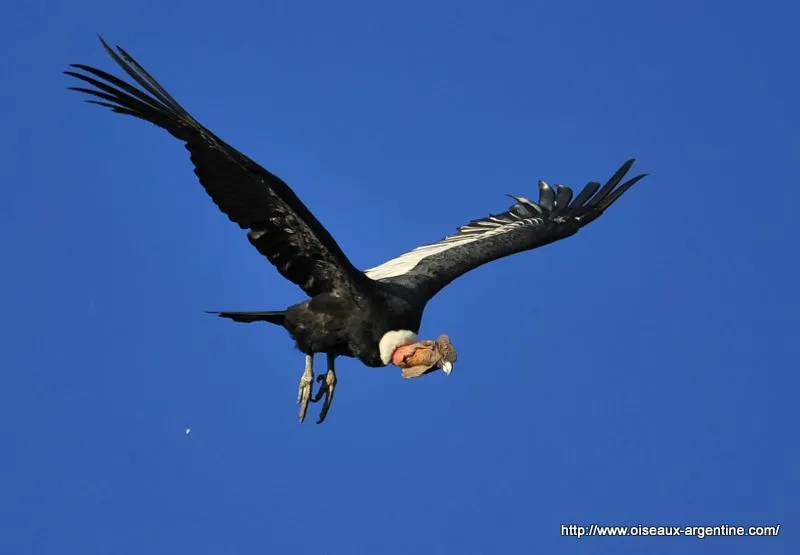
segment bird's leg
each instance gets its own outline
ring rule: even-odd
[[[304,421],[311,396],[314,375],[313,372],[313,355],[306,355],[305,360],[305,370],[301,377],[299,384],[297,402],[300,406],[299,418],[301,423]]]
[[[313,402],[317,402],[321,400],[324,394],[325,399],[317,424],[322,423],[326,417],[332,402],[337,381],[334,363],[335,355],[327,354],[327,373],[317,377],[317,381],[322,383]]]

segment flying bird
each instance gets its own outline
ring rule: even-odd
[[[275,266],[281,275],[301,288],[309,298],[284,310],[213,313],[237,322],[266,322],[284,327],[306,359],[298,388],[299,419],[304,422],[309,402],[324,401],[317,423],[325,421],[337,386],[335,358],[355,357],[368,367],[398,366],[406,378],[418,377],[440,369],[449,375],[458,356],[447,335],[420,341],[417,337],[426,303],[452,280],[488,262],[565,239],[596,219],[645,174],[623,181],[635,161],[626,161],[604,185],[590,181],[575,198],[569,187],[538,182],[538,203],[521,196],[511,196],[515,203],[504,212],[471,221],[441,240],[421,246],[367,270],[358,270],[325,228],[285,182],[215,135],[190,115],[143,67],[118,45],[114,50],[100,37],[104,49],[131,79],[126,81],[100,69],[76,63],[65,73],[89,85],[68,88],[94,97],[86,101],[155,124],[185,143],[199,181],[219,209],[244,230],[250,243]],[[326,372],[317,376],[318,390],[313,395],[315,354],[326,354]]]

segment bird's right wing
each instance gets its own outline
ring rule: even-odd
[[[274,265],[283,276],[299,286],[310,296],[343,289],[354,289],[370,282],[353,266],[331,235],[301,201],[286,183],[217,137],[193,118],[165,89],[126,52],[118,46],[116,52],[101,39],[103,46],[113,59],[140,87],[135,86],[104,71],[80,64],[72,64],[78,71],[64,72],[95,88],[69,87],[74,90],[94,96],[89,102],[107,107],[118,113],[134,116],[161,127],[186,144],[200,182],[215,203],[230,219],[248,232],[247,236],[252,245]]]
[[[599,183],[589,182],[574,200],[572,189],[557,184],[555,190],[543,181],[539,181],[539,203],[523,197],[511,197],[517,202],[505,212],[473,221],[458,228],[456,232],[436,242],[418,247],[365,272],[370,279],[402,286],[426,301],[452,281],[465,273],[491,261],[520,252],[537,248],[573,235],[580,229],[596,219],[624,193],[646,175],[640,175],[621,182],[635,161],[629,160],[616,172],[602,188]]]

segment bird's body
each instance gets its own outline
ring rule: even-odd
[[[261,312],[217,312],[220,316],[241,322],[264,321],[285,327],[307,360],[300,383],[298,397],[303,421],[313,382],[313,356],[319,352],[327,354],[328,372],[316,379],[322,383],[314,402],[326,396],[319,422],[326,416],[336,384],[334,361],[339,356],[358,358],[365,366],[376,367],[392,364],[402,367],[404,377],[415,377],[439,368],[449,374],[457,355],[445,334],[434,341],[416,341],[426,303],[452,280],[488,262],[564,239],[596,219],[643,175],[621,182],[634,162],[630,159],[602,186],[592,181],[573,199],[572,189],[559,185],[554,188],[540,180],[538,203],[523,197],[511,197],[516,201],[507,211],[469,222],[439,241],[419,247],[364,272],[354,266],[330,234],[284,181],[229,145],[193,118],[158,82],[121,48],[113,50],[103,41],[103,47],[139,87],[99,69],[77,64],[67,73],[94,88],[71,87],[94,97],[91,102],[157,125],[184,142],[194,164],[197,177],[216,205],[247,233],[248,240],[287,279],[297,284],[310,298],[284,310]]]
[[[415,335],[419,332],[424,306],[418,306],[390,292],[379,290],[368,296],[362,296],[355,299],[323,294],[288,308],[286,314],[284,325],[296,343],[299,350],[307,354],[324,353],[356,358],[369,367],[387,366],[391,354],[385,347],[381,353],[381,342],[392,341],[392,332],[410,332]]]

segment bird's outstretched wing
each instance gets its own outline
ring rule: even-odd
[[[94,96],[89,102],[110,108],[115,112],[136,117],[157,125],[185,143],[200,182],[218,207],[234,222],[247,231],[248,239],[279,271],[283,276],[299,286],[310,296],[352,287],[362,282],[368,282],[360,271],[353,266],[330,234],[295,194],[286,183],[220,139],[198,122],[146,71],[122,48],[111,49],[101,37],[103,46],[113,59],[134,80],[138,87],[101,70],[80,64],[71,65],[77,70],[64,72],[94,87],[69,87],[74,90]]]
[[[371,279],[402,285],[427,300],[456,278],[471,270],[491,261],[519,252],[536,248],[569,237],[597,218],[626,191],[646,175],[639,175],[620,184],[635,160],[629,160],[602,186],[595,182],[589,182],[575,199],[570,188],[558,185],[553,189],[543,181],[539,181],[539,203],[523,197],[512,197],[516,202],[508,211],[476,220],[458,228],[457,232],[435,243],[423,245],[364,272]]]

